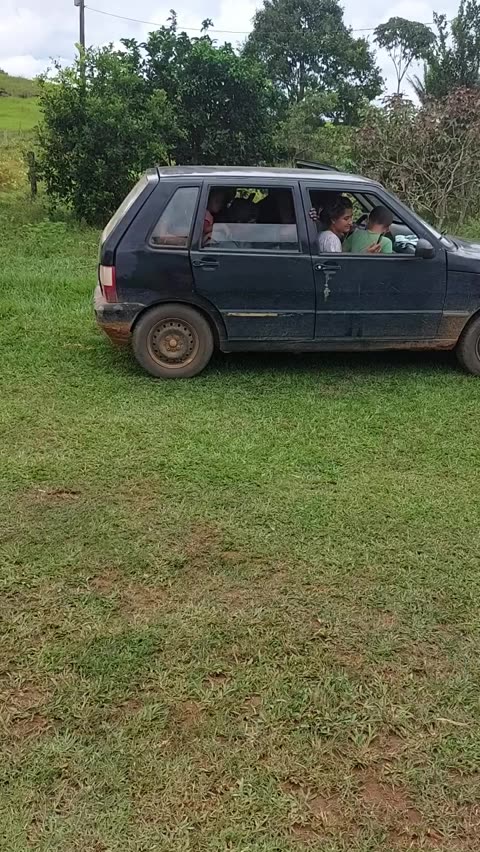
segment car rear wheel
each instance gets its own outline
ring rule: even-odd
[[[189,378],[198,374],[206,367],[213,353],[214,344],[212,331],[206,319],[196,310],[186,305],[178,304],[167,304],[157,306],[147,311],[139,320],[134,329],[132,343],[134,354],[141,366],[155,378]]]
[[[456,349],[458,359],[463,367],[470,373],[474,375],[480,376],[480,317],[471,321],[461,336]]]

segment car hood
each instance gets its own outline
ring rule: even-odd
[[[448,252],[448,264],[450,269],[480,274],[480,241],[469,241],[456,237],[452,237],[455,248]]]

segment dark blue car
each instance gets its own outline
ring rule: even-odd
[[[216,347],[223,352],[254,351],[301,351],[407,349],[456,350],[465,369],[480,376],[480,246],[441,235],[380,185],[365,178],[329,170],[207,167],[153,168],[142,177],[106,227],[101,239],[99,281],[94,297],[97,322],[115,343],[131,343],[136,359],[152,376],[164,378],[192,377],[204,369]],[[359,224],[372,209],[380,205],[388,208],[394,219],[388,235],[394,250],[389,254],[319,253],[319,225],[310,212],[323,196],[349,195]]]

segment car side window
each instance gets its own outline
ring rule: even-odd
[[[298,252],[300,250],[293,192],[291,188],[278,188],[255,186],[247,186],[227,187],[217,186],[210,189],[204,214],[202,241],[202,249],[207,250],[238,251],[249,251],[253,250]]]
[[[320,254],[335,252],[347,253],[351,255],[372,257],[394,255],[414,256],[419,237],[380,199],[370,194],[361,194],[347,187],[344,191],[328,191],[309,189],[310,216],[316,222],[318,233],[318,250]]]
[[[155,247],[188,248],[199,191],[199,187],[179,187],[168,202],[159,219],[150,237],[150,244]]]

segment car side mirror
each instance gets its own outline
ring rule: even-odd
[[[435,255],[435,250],[432,244],[428,240],[424,239],[419,239],[417,243],[415,254],[416,258],[428,259],[432,259]]]

